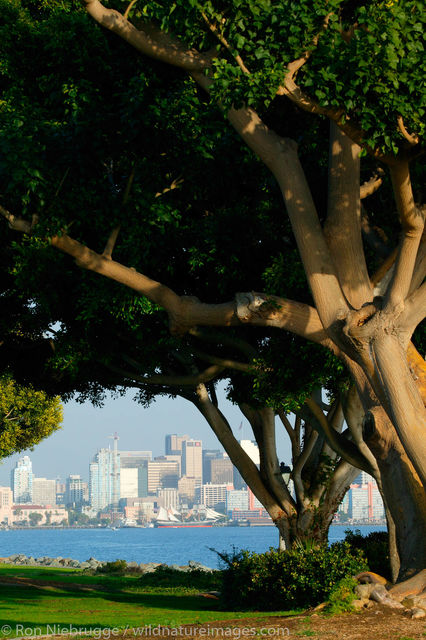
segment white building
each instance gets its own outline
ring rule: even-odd
[[[27,455],[18,460],[15,467],[11,473],[11,486],[13,493],[13,499],[16,504],[30,504],[33,500],[33,479],[32,464],[30,459]]]
[[[56,505],[56,480],[52,479],[40,478],[33,477],[33,488],[32,503],[35,504],[44,506],[47,505],[52,506]]]
[[[12,520],[13,492],[9,487],[0,487],[0,524],[11,524]]]
[[[225,504],[228,490],[229,491],[233,488],[233,484],[216,484],[208,483],[196,488],[195,491],[195,498],[197,503],[210,507],[214,507],[220,503]]]
[[[178,490],[174,488],[164,488],[158,490],[158,497],[160,505],[167,509],[172,508],[177,508],[179,503],[179,497]]]
[[[238,510],[242,510],[246,511],[249,507],[249,500],[248,491],[245,489],[241,489],[239,490],[228,490],[226,493],[226,511],[231,513],[234,509]]]

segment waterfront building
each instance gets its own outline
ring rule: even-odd
[[[89,503],[89,486],[87,482],[82,479],[80,475],[74,474],[70,474],[66,480],[65,487],[65,504],[69,505],[78,506]]]
[[[348,494],[349,504],[348,512],[350,517],[354,520],[379,520],[385,518],[385,512],[383,502],[375,480],[365,472],[361,472],[350,487]]]
[[[52,506],[56,505],[56,480],[52,479],[41,478],[33,477],[33,484],[32,503],[39,505],[46,506]]]
[[[173,488],[163,488],[158,490],[158,499],[159,505],[167,509],[173,508],[176,509],[179,504],[179,494],[177,489]]]
[[[148,494],[156,494],[160,488],[178,488],[179,472],[179,463],[175,460],[170,460],[163,456],[159,456],[153,461],[148,463]]]
[[[232,520],[237,521],[243,520],[248,522],[252,526],[273,526],[274,524],[271,518],[266,510],[262,508],[257,509],[241,510],[233,510],[230,515]]]
[[[201,486],[203,479],[202,450],[202,441],[190,439],[182,442],[182,474],[188,477],[192,477],[196,479],[196,486]]]
[[[31,504],[33,500],[33,479],[32,464],[30,459],[27,455],[18,460],[15,467],[11,473],[11,488],[13,492],[13,499],[15,504]]]
[[[61,481],[59,477],[56,480],[56,504],[64,506],[65,504],[66,484]],[[87,501],[88,499],[88,492],[87,494]]]
[[[232,484],[217,484],[207,483],[209,484],[204,484],[200,487],[195,487],[195,500],[200,504],[210,507],[216,507],[217,505],[221,505],[225,506],[227,493],[229,491],[234,488]]]
[[[12,520],[13,492],[9,487],[0,487],[0,524],[11,524]]]
[[[65,508],[56,506],[52,507],[37,505],[19,504],[12,507],[12,522],[19,525],[25,524],[27,525],[32,524],[33,515],[32,517],[31,514],[40,514],[41,518],[37,519],[36,525],[68,523],[68,513]]]
[[[120,455],[114,450],[103,448],[98,451],[89,467],[89,477],[90,475],[89,487],[90,503],[93,508],[99,511],[109,507],[118,505],[120,485]]]
[[[182,446],[183,442],[191,438],[187,435],[168,434],[165,438],[165,452],[166,456],[173,455],[182,455]]]
[[[120,497],[146,497],[148,494],[148,466],[152,458],[152,451],[120,451]]]
[[[153,517],[157,502],[152,498],[128,498],[120,501],[120,505],[124,513],[125,523],[144,524],[150,522]]]
[[[249,502],[248,493],[247,489],[242,489],[238,490],[232,489],[234,490],[228,490],[226,494],[226,510],[228,514],[235,510],[247,511],[249,508]]]

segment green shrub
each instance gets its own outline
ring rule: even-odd
[[[232,554],[218,553],[224,563],[222,593],[222,604],[227,608],[269,610],[282,610],[316,605],[327,599],[340,580],[368,569],[367,564],[361,551],[352,549],[347,542],[339,542],[329,546],[319,546],[315,548],[306,548],[302,546],[284,551],[278,551],[271,548],[267,553],[259,554],[245,550],[238,551],[234,550]]]
[[[357,582],[353,577],[348,576],[339,581],[335,587],[332,590],[328,598],[328,604],[325,610],[328,613],[333,615],[345,612],[352,611],[354,608],[352,604],[356,598],[355,589]]]
[[[147,573],[141,576],[140,580],[144,586],[149,586],[171,588],[184,588],[206,590],[217,590],[221,588],[221,579],[220,572],[216,571],[209,573],[196,568],[186,571],[181,571],[167,566],[159,565],[153,572]]]
[[[353,550],[362,550],[366,558],[370,570],[382,576],[391,582],[391,575],[389,551],[389,539],[388,532],[384,531],[380,531],[372,532],[364,537],[359,530],[352,531],[347,529],[345,532],[346,537],[345,540]]]
[[[126,561],[118,559],[117,560],[109,562],[105,564],[100,566],[96,568],[96,573],[122,575],[128,574],[128,569]]]

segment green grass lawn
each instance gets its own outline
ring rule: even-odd
[[[161,625],[176,627],[182,624],[198,623],[247,617],[262,617],[274,615],[272,611],[268,613],[224,611],[219,609],[218,601],[199,597],[198,592],[217,588],[217,577],[201,578],[204,583],[203,587],[189,585],[189,575],[176,576],[167,583],[167,575],[159,582],[154,575],[125,577],[97,575],[90,576],[75,570],[0,565],[0,638],[14,638],[26,635],[45,634],[52,631],[52,626],[94,629],[128,628]],[[32,586],[20,586],[1,583],[7,576],[25,578],[39,581],[64,583],[68,588],[48,585]],[[76,585],[85,585],[85,591]]]

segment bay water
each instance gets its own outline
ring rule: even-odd
[[[7,557],[14,554],[23,554],[37,558],[43,556],[72,558],[83,562],[91,557],[104,561],[120,559],[141,563],[156,562],[170,564],[186,565],[191,559],[216,569],[220,566],[219,557],[215,551],[231,553],[233,549],[248,549],[260,553],[278,545],[278,534],[275,527],[219,527],[196,529],[152,529],[148,528],[96,529],[38,529],[0,530],[0,557]],[[346,529],[359,529],[364,536],[373,531],[384,531],[387,527],[370,525],[348,526],[330,526],[329,543],[344,539]]]

